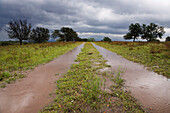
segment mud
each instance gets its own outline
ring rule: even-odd
[[[115,82],[111,81],[112,80],[108,77],[103,77],[102,75],[98,75],[102,81],[101,81],[103,85],[101,86],[101,90],[111,93],[112,91],[110,89],[111,85],[115,84],[113,83]]]
[[[94,45],[103,57],[107,60],[108,60],[107,64],[111,65],[113,70],[115,70],[119,69],[124,71],[124,73],[123,78],[125,79],[125,83],[126,89],[131,91],[132,95],[137,99],[138,99],[140,103],[144,106],[148,108],[154,113],[170,113],[170,79],[167,79],[167,78],[150,71],[146,70],[146,68],[142,65],[135,63],[124,58],[114,53],[96,45]]]
[[[82,47],[83,49],[83,44],[63,55],[46,64],[38,66],[31,72],[30,72],[25,76],[28,76],[22,79],[22,80],[17,82],[13,84],[7,85],[7,87],[5,88],[1,88],[0,91],[0,113],[36,113],[40,110],[46,105],[53,100],[54,97],[53,97],[48,94],[56,92],[55,91],[55,87],[56,87],[54,82],[62,76],[54,75],[57,74],[61,74],[66,73],[66,72],[74,62],[78,54],[81,50]]]

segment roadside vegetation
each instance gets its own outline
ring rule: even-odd
[[[123,87],[124,81],[121,77],[121,75],[120,71],[108,72],[102,72],[101,69],[108,68],[111,66],[107,65],[106,62],[100,54],[93,45],[89,42],[90,43],[85,43],[84,47],[77,57],[76,62],[78,63],[73,64],[66,74],[64,74],[62,78],[57,81],[56,90],[56,97],[54,101],[49,105],[43,108],[44,109],[40,112],[46,113],[53,112],[51,113],[58,112],[74,112],[78,113],[83,112],[90,112],[88,113],[97,112],[105,113],[108,112],[136,112],[140,113],[145,112],[142,107],[136,100],[136,99],[131,96],[129,92],[123,90]],[[108,88],[112,91],[111,92],[107,92],[107,91],[101,89],[102,86],[105,86],[106,78],[108,78],[113,81],[113,85]]]
[[[18,78],[22,78],[25,76],[21,74],[24,70],[26,70],[31,69],[40,64],[42,64],[48,62],[61,55],[71,50],[77,46],[81,44],[81,42],[53,42],[55,43],[50,43],[34,44],[30,44],[19,46],[20,45],[1,46],[0,47],[0,85],[1,87],[5,87],[5,83],[10,83],[14,81]]]
[[[18,41],[0,41],[0,46],[4,46],[13,45],[20,45],[20,42]],[[23,42],[23,45],[30,44],[27,42]]]
[[[156,43],[140,42],[95,42],[95,44],[96,44],[103,47],[120,55],[121,55],[129,60],[140,63],[144,64],[148,69],[153,71],[157,73],[165,76],[168,78],[170,78],[170,42],[160,42]]]

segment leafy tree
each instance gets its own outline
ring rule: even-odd
[[[94,42],[96,40],[93,38],[88,38],[88,42]]]
[[[75,31],[71,28],[65,27],[63,27],[59,30],[55,30],[52,35],[54,37],[52,38],[60,37],[60,40],[63,41],[78,41],[79,39],[78,35],[77,35],[76,31]]]
[[[108,37],[104,37],[102,41],[107,41],[111,42],[111,39]]]
[[[54,30],[52,34],[52,36],[53,38],[60,37],[60,31],[58,30]]]
[[[170,41],[170,36],[167,36],[166,41]]]
[[[45,42],[49,40],[49,35],[50,37],[49,33],[49,30],[47,28],[37,27],[35,28],[37,29],[33,29],[30,36],[30,40],[35,41],[33,42],[40,43]]]
[[[131,24],[129,27],[129,31],[124,37],[125,40],[129,39],[133,39],[133,42],[135,42],[135,41],[140,35],[142,30],[140,24],[138,23],[134,24]]]
[[[76,36],[75,41],[81,41],[83,40],[79,37],[77,37]]]
[[[9,38],[14,39],[16,38],[17,39],[20,41],[20,45],[22,45],[22,41],[25,40],[29,39],[29,35],[31,31],[31,24],[27,24],[27,20],[15,20],[11,21],[8,23],[9,27],[6,31],[8,32],[8,34]]]
[[[142,27],[141,38],[143,39],[147,39],[145,38],[149,37],[148,30],[148,28],[146,24],[143,24]]]
[[[164,28],[165,27],[160,26],[156,25],[158,24],[150,23],[150,25],[146,26],[147,25],[143,24],[142,29],[142,37],[141,35],[142,39],[146,39],[148,42],[153,41],[155,41],[157,37],[158,38],[162,38],[163,34],[165,33]]]

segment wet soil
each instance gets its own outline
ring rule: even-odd
[[[83,49],[83,44],[63,55],[46,64],[38,66],[31,72],[27,73],[26,77],[21,80],[22,81],[17,81],[16,83],[8,85],[7,86],[6,88],[1,88],[0,91],[0,113],[35,113],[39,111],[46,105],[53,100],[54,97],[53,97],[48,94],[56,92],[55,91],[55,87],[56,87],[54,82],[61,77],[61,74],[67,73],[66,72],[74,62],[74,61],[81,50],[82,47]],[[55,74],[60,74],[60,76],[59,75]]]
[[[102,75],[98,75],[101,79],[103,81],[101,81],[103,85],[101,86],[101,90],[111,93],[112,91],[111,92],[110,88],[114,83],[115,82],[111,81],[110,77],[103,77]]]
[[[146,70],[146,68],[142,65],[135,63],[124,58],[116,54],[101,47],[94,44],[94,45],[103,57],[107,60],[108,60],[107,64],[111,65],[113,67],[110,69],[114,70],[121,69],[119,70],[124,71],[124,73],[123,78],[125,79],[125,83],[126,89],[131,91],[132,95],[137,99],[138,99],[141,104],[147,108],[150,108],[151,112],[156,113],[170,113],[170,79],[167,79],[167,78],[150,71]]]

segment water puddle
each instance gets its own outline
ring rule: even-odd
[[[59,57],[48,63],[37,67],[31,72],[29,72],[24,79],[13,84],[9,84],[6,88],[0,88],[0,113],[36,113],[40,110],[46,105],[54,99],[48,95],[56,91],[55,90],[56,85],[54,82],[62,76],[56,75],[55,77],[55,74],[61,74],[59,75],[66,73],[67,71],[74,62],[74,61],[81,50],[83,48],[84,44],[81,45],[63,55],[59,56]]]
[[[94,44],[93,44],[103,57],[107,60],[108,60],[107,64],[111,65],[113,70],[119,69],[123,71],[124,73],[123,78],[124,78],[126,82],[125,83],[126,88],[131,91],[132,95],[137,99],[146,107],[151,109],[151,112],[156,113],[170,113],[170,79],[167,79],[167,78],[150,71],[146,70],[143,65],[138,64],[128,60],[116,54],[101,47]]]

